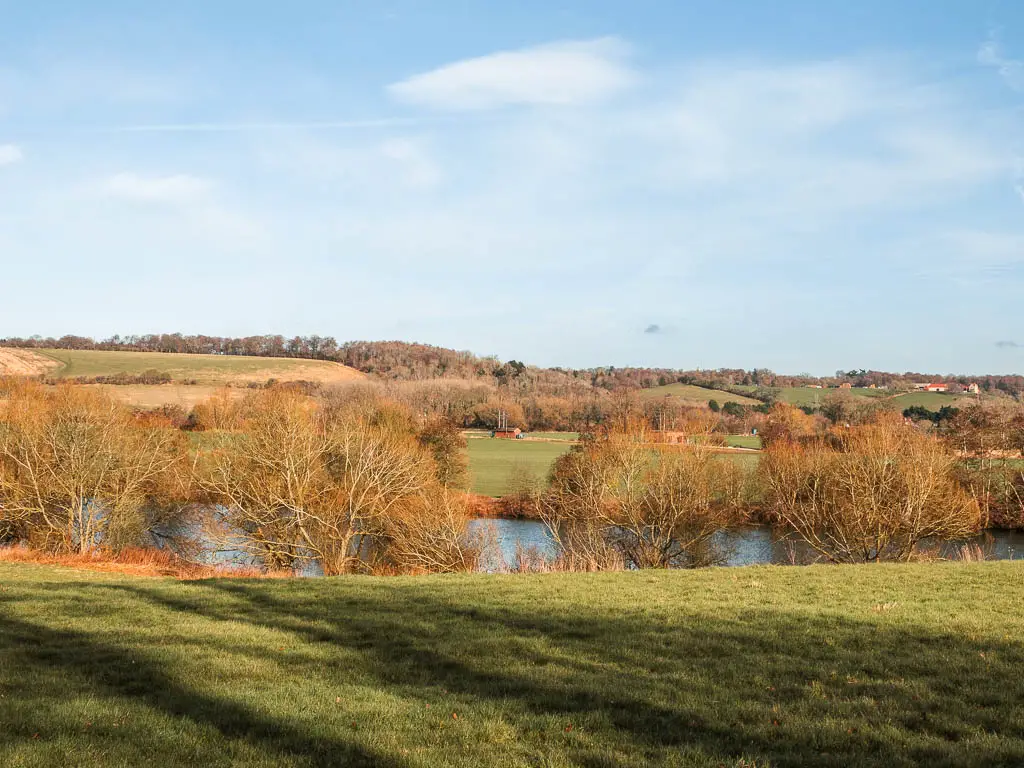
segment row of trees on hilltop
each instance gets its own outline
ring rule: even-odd
[[[316,335],[287,337],[277,334],[235,337],[175,334],[116,335],[100,341],[80,336],[12,338],[0,339],[0,346],[10,347],[237,355],[332,360],[391,381],[420,381],[436,379],[486,380],[522,392],[562,395],[589,389],[611,392],[633,389],[645,389],[677,383],[691,384],[730,391],[737,387],[756,387],[752,395],[770,402],[772,389],[813,385],[834,388],[846,383],[858,387],[909,388],[912,384],[941,381],[958,388],[977,383],[983,391],[1019,397],[1024,393],[1024,375],[984,375],[975,377],[951,374],[899,373],[859,369],[836,372],[835,376],[817,377],[805,373],[794,375],[780,374],[765,368],[744,369],[722,368],[711,370],[601,366],[587,369],[542,368],[514,360],[504,362],[493,356],[485,356],[431,345],[398,341],[355,341],[340,343],[333,337]]]

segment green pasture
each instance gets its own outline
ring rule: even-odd
[[[917,406],[923,407],[936,412],[945,406],[962,406],[971,402],[973,396],[956,394],[929,392],[915,392],[899,395],[892,398],[890,402],[900,411],[910,407]]]
[[[164,768],[478,767],[774,766],[1018,766],[1024,764],[1024,564],[1004,563],[780,567],[576,574],[175,582],[35,566],[0,564],[0,765],[16,768],[160,766]]]
[[[472,438],[467,441],[467,446],[471,479],[471,491],[485,496],[500,497],[510,491],[516,474],[520,474],[520,470],[525,470],[541,482],[546,481],[552,465],[556,459],[571,449],[572,445],[569,441],[551,442],[489,438]]]
[[[572,443],[568,441],[549,442],[479,438],[469,438],[467,445],[472,492],[490,497],[500,497],[513,491],[515,478],[525,470],[542,483],[546,481],[555,460],[572,449]],[[751,469],[756,468],[759,456],[755,454],[722,454],[724,459],[734,461]],[[760,447],[760,438],[753,436],[730,436],[726,441],[738,447]]]
[[[853,397],[879,399],[893,396],[893,391],[886,390],[862,388],[840,389],[836,388],[826,389],[819,389],[808,387],[786,387],[782,388],[771,388],[770,391],[774,393],[777,400],[797,407],[806,406],[818,406],[823,405],[827,397],[836,395]],[[739,387],[752,393],[757,391],[758,387],[750,386]]]
[[[118,374],[138,375],[151,370],[169,373],[174,380],[195,379],[202,383],[217,383],[235,379],[264,380],[271,378],[294,379],[306,374],[312,379],[335,378],[339,372],[343,375],[351,371],[332,362],[295,359],[255,357],[82,350],[34,350],[62,364],[61,368],[54,371],[52,375],[65,378],[107,376]]]
[[[653,399],[669,397],[692,402],[705,404],[710,400],[716,400],[721,406],[730,401],[745,405],[760,405],[759,401],[750,398],[724,391],[700,387],[692,385],[676,383],[647,389],[640,390],[641,397],[645,399]]]
[[[759,435],[728,435],[726,438],[726,444],[730,447],[753,449],[760,450],[762,447],[762,441]]]
[[[574,442],[579,440],[580,435],[576,432],[528,432],[527,437],[532,439],[545,440],[550,440],[564,442]]]

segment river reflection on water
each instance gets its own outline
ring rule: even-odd
[[[763,565],[767,564],[786,565],[802,562],[807,549],[770,526],[755,526],[720,534],[717,542],[727,554],[725,566]],[[510,566],[514,564],[517,548],[532,549],[549,558],[557,554],[557,546],[542,523],[529,520],[488,519],[473,521],[472,526],[492,526],[506,564]],[[963,544],[977,544],[988,559],[1001,560],[1024,559],[1024,531],[994,530],[985,531],[967,542],[942,542],[938,548],[940,557],[954,557]]]

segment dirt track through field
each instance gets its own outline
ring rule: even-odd
[[[59,367],[60,363],[30,350],[7,348],[0,348],[0,376],[33,376],[48,373]]]

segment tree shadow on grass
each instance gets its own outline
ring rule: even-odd
[[[100,750],[104,755],[99,764],[208,766],[241,763],[249,747],[269,763],[314,767],[341,766],[378,766],[396,768],[406,763],[349,741],[310,733],[300,724],[282,722],[229,700],[200,693],[182,683],[180,670],[170,669],[148,657],[143,649],[133,650],[101,640],[93,633],[53,629],[41,624],[15,619],[0,605],[0,719],[0,752],[32,745],[42,748],[55,729],[71,735],[71,754],[60,747],[40,754],[37,762],[23,752],[17,764],[72,765],[86,762],[84,755]],[[140,705],[171,723],[167,733],[140,733],[137,725],[122,721],[120,731],[88,732],[92,722],[71,723],[64,720],[63,704],[77,695],[93,700],[109,699],[117,711],[119,704]],[[101,745],[86,743],[98,739]]]
[[[289,632],[300,640],[360,654],[360,681],[429,703],[443,690],[466,707],[498,707],[527,743],[530,731],[552,720],[586,730],[591,740],[626,758],[595,757],[568,742],[563,749],[579,765],[662,762],[689,754],[697,762],[734,762],[744,756],[777,765],[1024,765],[1024,646],[1010,642],[974,641],[962,635],[929,633],[911,625],[762,610],[748,610],[739,621],[696,613],[683,622],[641,617],[617,617],[584,610],[572,617],[542,606],[468,607],[437,598],[425,581],[422,588],[362,589],[353,582],[284,585],[212,580],[173,591],[124,586],[117,587],[168,610]],[[537,747],[539,760],[549,747]]]

